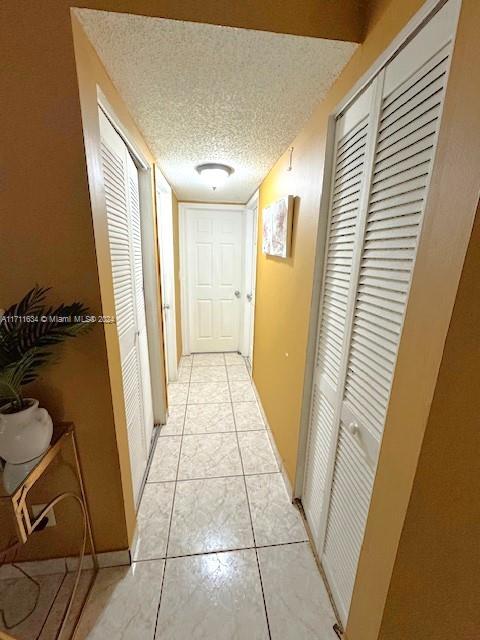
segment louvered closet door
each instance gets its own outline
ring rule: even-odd
[[[384,425],[408,296],[434,155],[446,83],[451,43],[457,12],[457,2],[449,2],[385,70],[370,191],[365,216],[363,244],[358,270],[343,396],[322,562],[343,623],[347,619],[372,491],[375,471]]]
[[[144,427],[142,387],[139,352],[135,287],[135,253],[133,249],[128,161],[130,157],[123,141],[103,113],[99,110],[101,139],[102,162],[104,178],[108,228],[115,306],[116,324],[119,340],[130,458],[134,496],[138,500],[147,463],[147,451]]]
[[[336,129],[328,235],[326,249],[323,286],[317,343],[317,352],[312,401],[303,503],[307,519],[318,548],[329,497],[328,471],[330,450],[338,412],[339,385],[343,384],[341,369],[346,332],[346,322],[350,300],[353,294],[352,283],[352,264],[367,163],[367,158],[371,153],[371,109],[373,92],[370,86],[337,122]]]

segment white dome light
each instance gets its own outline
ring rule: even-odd
[[[214,190],[223,185],[229,176],[234,172],[233,168],[223,164],[211,163],[206,163],[196,167],[196,170],[204,182]]]

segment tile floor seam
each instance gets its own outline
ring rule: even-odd
[[[187,402],[187,406],[193,406],[204,405],[209,404],[207,405],[218,404],[228,404],[223,402],[220,403],[215,401],[213,402],[205,402],[201,401],[203,402]],[[204,383],[197,383],[199,384],[206,384]],[[195,384],[197,384],[196,383],[192,383]],[[205,383],[208,384],[210,383]]]
[[[200,480],[217,479],[222,479],[247,477],[272,475],[279,474],[279,471],[269,471],[265,472],[259,472],[244,474],[239,474],[219,476],[206,476],[191,478],[186,478],[175,480],[169,480],[149,481],[148,484],[159,484],[172,483],[176,482],[179,483],[196,481]],[[233,432],[224,432],[227,433],[235,433]],[[204,435],[211,435],[209,434],[201,434]]]
[[[208,551],[202,551],[198,552],[172,556],[158,556],[151,558],[140,559],[135,561],[135,563],[152,562],[157,562],[184,558],[197,557],[207,555],[215,555],[223,553],[230,553],[240,551],[250,550],[254,551],[258,549],[262,550],[263,549],[289,546],[306,544],[310,544],[309,539],[300,540],[289,542],[284,542],[272,544],[267,544],[255,546],[249,546],[233,547],[224,549]]]
[[[230,431],[214,431],[210,432],[206,431],[202,432],[184,433],[185,436],[189,436],[191,435],[195,436],[204,435],[216,435],[220,434],[233,433],[236,431],[242,433],[249,433],[261,431],[266,431],[266,427],[260,428],[254,429],[233,429]],[[188,406],[194,406],[193,404]],[[167,435],[163,437],[168,437]],[[205,403],[208,404],[210,403]]]
[[[235,434],[237,441],[243,475],[244,486],[246,497],[252,532],[253,541],[255,549],[255,555],[261,590],[267,627],[268,636],[270,640],[272,640],[269,618],[267,609],[264,589],[260,565],[256,545],[256,541],[251,508],[249,499],[242,453],[238,436],[235,414],[233,407],[233,400],[230,385],[230,380],[227,381],[230,396],[235,426]]]
[[[154,631],[152,640],[156,640],[158,622],[160,614],[161,605],[166,573],[167,569],[168,549],[170,541],[171,528],[172,524],[175,502],[176,490],[177,486],[181,455],[183,442],[183,438],[185,425],[188,402],[188,398],[190,391],[190,384],[192,368],[190,370],[190,374],[189,387],[187,395],[187,403],[185,407],[185,412],[183,418],[181,437],[177,466],[173,495],[168,528],[166,548],[165,549],[165,555],[162,579],[155,621]]]

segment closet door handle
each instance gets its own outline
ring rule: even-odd
[[[357,422],[351,422],[347,425],[347,429],[350,434],[355,437],[359,435],[360,431],[359,426]]]

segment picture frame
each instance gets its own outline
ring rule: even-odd
[[[281,198],[263,209],[262,214],[263,235],[262,236],[262,250],[264,254],[279,258],[286,258],[290,256],[291,252],[291,245],[293,222],[293,213],[294,195],[289,195]]]

